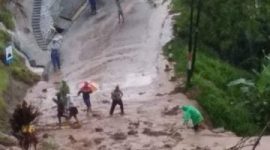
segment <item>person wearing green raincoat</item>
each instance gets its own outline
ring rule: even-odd
[[[192,119],[193,127],[194,131],[198,131],[199,127],[204,119],[199,110],[193,106],[189,105],[185,105],[181,107],[181,109],[183,112],[183,116],[184,124],[186,124],[187,125],[190,119],[191,121]]]

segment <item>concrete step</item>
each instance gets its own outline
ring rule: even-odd
[[[42,5],[42,0],[34,0],[33,4],[32,19],[32,24],[33,34],[40,49],[43,50],[47,50],[47,45],[45,39],[43,37],[40,26],[40,20]]]
[[[40,21],[40,18],[38,17],[34,17],[36,18],[32,18],[32,22],[33,21],[35,20]]]
[[[40,19],[40,15],[36,15],[32,16],[31,20],[32,19]]]
[[[40,22],[40,19],[38,18],[34,18],[36,19],[32,19],[32,22]]]
[[[40,27],[40,21],[34,20],[32,22],[32,28],[33,26]]]
[[[33,13],[35,11],[36,12],[41,10],[41,7],[36,7],[34,8],[33,9]]]
[[[40,4],[36,5],[35,6],[34,4],[33,9],[39,9],[43,6]]]
[[[33,25],[32,27],[35,31],[40,30],[40,26],[38,25]]]
[[[39,11],[33,11],[32,15],[33,13],[33,16],[40,16],[41,14],[41,12]]]

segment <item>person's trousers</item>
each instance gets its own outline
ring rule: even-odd
[[[113,100],[110,111],[111,116],[114,112],[114,108],[115,110],[116,105],[120,105],[121,113],[122,114],[124,114],[124,109],[122,100]]]
[[[91,10],[92,12],[96,12],[96,0],[89,0],[89,2],[91,6]]]
[[[87,107],[88,108],[92,107],[91,106],[90,98],[85,98],[83,99],[85,104]]]
[[[51,56],[51,60],[55,71],[57,67],[59,70],[61,68],[60,63],[60,55],[58,54],[53,54]]]

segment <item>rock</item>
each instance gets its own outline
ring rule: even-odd
[[[137,135],[138,133],[138,131],[133,130],[129,130],[131,131],[128,131],[128,135]]]
[[[146,93],[144,92],[141,92],[137,94],[141,95],[144,95]]]
[[[171,95],[173,95],[179,93],[184,93],[185,91],[184,87],[180,86],[176,86],[178,87],[174,87],[176,88],[168,94]]]
[[[40,147],[41,145],[40,149],[45,150],[47,150],[52,149],[50,150],[54,149],[58,149],[59,147],[59,146],[56,142],[54,138],[51,136],[49,136],[49,137],[41,141]]]
[[[92,116],[98,119],[101,119],[102,117],[100,114],[96,113],[93,112]]]
[[[208,146],[204,147],[200,147],[198,146],[193,150],[210,150],[210,148]]]
[[[44,93],[47,93],[47,89],[42,89],[43,94]]]
[[[160,97],[166,95],[166,94],[157,93],[156,96]]]
[[[98,132],[103,132],[103,128],[95,128],[95,131]]]
[[[153,125],[153,123],[152,122],[144,121],[143,123],[149,127],[152,127]]]
[[[96,145],[97,145],[101,144],[104,139],[105,138],[95,138],[94,141]]]
[[[70,134],[68,138],[71,142],[72,143],[76,143],[78,141],[71,135]]]
[[[165,69],[164,71],[167,72],[171,71],[171,69],[168,64],[167,66],[166,64]]]
[[[121,132],[116,132],[118,133],[113,134],[111,138],[115,140],[124,140],[128,137],[127,136],[126,134]]]
[[[104,104],[110,104],[110,101],[108,100],[102,100],[101,102]]]
[[[174,76],[172,76],[169,81],[171,81],[172,82],[177,80],[178,79]]]
[[[223,128],[225,127],[221,127],[219,128],[218,128],[211,130],[215,133],[223,133],[227,131]]]
[[[26,27],[23,29],[24,33],[28,34],[32,31],[28,28]]]
[[[178,105],[174,107],[169,110],[164,110],[163,114],[166,115],[172,116],[173,115],[178,115],[179,111],[179,106]]]
[[[9,149],[10,150],[23,150],[19,147],[14,146]],[[5,148],[5,150],[6,150],[6,149]]]
[[[43,137],[45,139],[49,137],[49,136],[47,133],[43,134],[42,138]]]
[[[170,144],[166,144],[165,143],[164,148],[172,148],[172,145]]]
[[[171,99],[166,100],[169,102],[170,102],[174,101]]]
[[[3,133],[0,133],[0,144],[4,146],[14,146],[18,145],[18,142],[16,138],[12,136],[7,135]]]
[[[182,135],[178,132],[175,132],[171,134],[171,137],[177,141],[180,142],[178,141],[183,141]]]
[[[98,147],[98,150],[106,150],[106,145],[101,145],[103,146]]]
[[[91,140],[85,139],[82,140],[83,146],[84,147],[92,147],[92,143],[93,144]]]
[[[79,129],[83,126],[79,123],[77,122],[73,123],[69,126],[73,129]]]
[[[169,134],[169,133],[162,131],[152,131],[151,129],[147,128],[145,128],[143,132],[143,134],[145,134],[149,136],[168,136]]]
[[[2,145],[0,145],[0,150],[7,150],[7,147],[6,147]]]
[[[140,124],[140,121],[138,120],[135,122],[129,122],[129,127],[130,129],[134,128],[138,128]]]

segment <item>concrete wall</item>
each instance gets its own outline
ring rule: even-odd
[[[42,3],[41,16],[41,20],[40,24],[43,37],[46,39],[51,38],[51,32],[53,28],[52,28],[54,24],[54,18],[59,15],[60,10],[61,12],[60,1],[62,0],[43,0]]]

